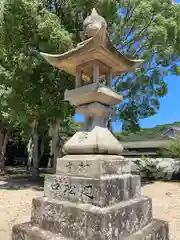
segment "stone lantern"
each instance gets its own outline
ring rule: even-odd
[[[120,154],[122,151],[122,146],[112,134],[111,135],[106,127],[107,118],[112,111],[112,106],[113,106],[119,103],[124,99],[117,92],[112,89],[112,79],[126,72],[131,71],[143,61],[141,60],[131,60],[122,55],[112,44],[110,40],[106,29],[107,25],[103,17],[98,15],[95,9],[93,9],[91,16],[87,17],[84,22],[84,32],[87,39],[78,45],[77,47],[70,51],[60,55],[54,55],[42,53],[41,54],[49,63],[62,70],[74,76],[75,78],[75,89],[65,92],[65,100],[66,100],[76,107],[76,112],[84,115],[87,121],[86,131],[82,131],[78,132],[66,143],[64,147],[67,153],[73,153],[77,154],[80,153],[88,154],[95,153]]]
[[[13,240],[64,240],[68,239],[85,240],[156,240],[168,240],[168,226],[166,222],[152,219],[152,201],[147,197],[142,196],[140,192],[141,187],[140,176],[135,176],[130,173],[130,162],[120,155],[123,149],[120,143],[106,127],[107,118],[113,110],[113,106],[120,103],[123,99],[112,87],[112,80],[123,73],[132,71],[143,61],[130,59],[124,56],[112,45],[107,32],[107,24],[104,18],[98,15],[94,8],[92,14],[85,19],[84,24],[84,41],[77,45],[77,47],[63,54],[58,55],[41,53],[42,56],[52,65],[74,76],[75,78],[75,89],[65,92],[65,100],[68,101],[76,107],[76,112],[84,115],[87,124],[85,128],[77,132],[64,146],[67,155],[62,158],[57,160],[56,174],[45,178],[44,197],[33,200],[32,209],[31,222],[19,225],[13,226]]]

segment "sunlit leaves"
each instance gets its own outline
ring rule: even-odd
[[[180,66],[179,66],[176,64],[174,64],[171,69],[171,73],[175,75],[180,76]]]
[[[69,76],[62,74],[44,61],[39,55],[39,51],[50,52],[63,52],[73,47],[72,35],[62,26],[58,17],[44,9],[40,1],[35,1],[19,0],[15,1],[11,0],[9,3],[7,0],[4,10],[4,17],[1,32],[5,32],[1,43],[0,66],[0,84],[11,89],[11,92],[3,96],[3,101],[1,100],[1,112],[5,110],[8,114],[10,122],[15,125],[20,125],[22,129],[29,127],[34,118],[38,119],[39,123],[42,124],[41,128],[46,127],[48,123],[52,123],[56,117],[63,119],[70,115],[74,112],[68,105],[63,102],[63,93],[66,88],[72,88],[72,79],[68,80]],[[3,104],[5,100],[7,104]]]
[[[180,32],[179,23],[180,7],[173,5],[171,1],[167,0],[166,1],[162,0],[158,1],[154,0],[132,1],[125,1],[123,0],[118,2],[121,4],[121,14],[112,27],[113,31],[112,38],[118,49],[125,54],[134,56],[137,58],[143,58],[144,62],[141,67],[134,74],[130,74],[120,77],[118,82],[116,80],[116,88],[126,99],[126,104],[121,104],[119,109],[121,118],[123,122],[123,128],[128,127],[128,130],[133,130],[140,119],[156,114],[159,109],[159,98],[165,96],[168,88],[163,79],[168,75],[168,72],[172,72],[177,75],[179,74],[179,68],[175,63],[180,60],[180,38],[179,36]],[[132,116],[133,121],[128,120],[128,124],[127,125],[125,115]],[[130,126],[132,122],[132,129]]]

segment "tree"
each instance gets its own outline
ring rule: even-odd
[[[125,54],[131,55],[134,57],[143,58],[144,62],[136,72],[130,74],[126,74],[116,81],[116,89],[122,93],[126,101],[120,105],[120,116],[123,120],[123,126],[124,130],[139,129],[139,120],[156,114],[160,107],[159,98],[165,96],[168,90],[164,78],[170,71],[178,74],[179,69],[176,63],[180,60],[179,37],[179,29],[178,25],[180,8],[178,5],[173,5],[171,1],[168,0],[164,1],[144,1],[146,0],[140,1],[124,1],[121,8],[122,14],[119,24],[113,26],[115,43],[121,36],[121,44],[117,46]]]
[[[41,3],[38,1],[19,0],[7,2],[4,6],[3,17],[3,21],[1,29],[2,34],[0,56],[1,70],[0,84],[10,91],[6,96],[6,105],[3,109],[7,112],[11,122],[15,122],[20,125],[22,129],[26,127],[31,131],[33,142],[33,178],[35,179],[38,175],[39,152],[38,144],[40,136],[43,136],[48,130],[48,125],[53,123],[56,118],[63,119],[67,116],[73,114],[73,108],[63,101],[63,96],[65,89],[72,88],[73,83],[72,78],[66,74],[63,74],[59,71],[46,63],[39,55],[39,51],[50,52],[63,52],[72,46],[71,34],[68,33],[60,23],[59,19],[53,14],[44,9]]]
[[[101,0],[97,1],[91,0],[70,0],[66,1],[62,0],[44,0],[46,7],[58,16],[63,24],[69,32],[74,33],[76,41],[80,41],[80,37],[79,32],[82,31],[82,21],[91,11],[93,7],[96,7],[99,13],[104,16],[108,23],[110,36],[116,48],[126,55],[135,58],[144,58],[144,63],[135,72],[125,74],[117,78],[114,82],[114,88],[123,95],[125,100],[117,107],[116,118],[121,120],[123,124],[123,130],[131,131],[135,131],[139,130],[139,120],[145,118],[155,115],[160,108],[159,99],[167,94],[168,89],[163,77],[169,73],[180,74],[180,67],[176,64],[180,59],[180,47],[179,49],[180,35],[179,21],[180,15],[180,6],[172,4],[172,0],[110,0]],[[69,13],[67,17],[66,11]]]

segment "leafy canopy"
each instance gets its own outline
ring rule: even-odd
[[[180,54],[180,29],[179,25],[180,11],[180,6],[172,4],[171,0],[75,0],[44,0],[40,1],[30,0],[12,0],[6,2],[3,8],[3,21],[1,25],[0,72],[0,82],[6,89],[10,89],[10,93],[6,94],[7,108],[12,120],[18,116],[20,122],[25,122],[30,121],[34,118],[51,121],[54,117],[58,117],[63,120],[73,112],[69,105],[63,102],[63,93],[66,88],[72,88],[72,77],[54,68],[39,57],[39,51],[54,53],[61,53],[73,47],[73,45],[80,41],[80,31],[82,31],[82,24],[83,20],[91,11],[93,7],[96,7],[99,13],[106,18],[108,25],[108,30],[113,43],[123,53],[134,58],[144,58],[144,63],[134,72],[125,74],[114,80],[114,88],[124,96],[124,101],[117,107],[116,118],[121,120],[123,124],[123,130],[131,131],[137,131],[139,128],[139,120],[156,114],[160,107],[159,98],[165,96],[168,90],[164,78],[170,71],[174,74],[179,74],[179,68],[177,64]]]
[[[73,46],[72,35],[62,26],[58,17],[45,9],[40,1],[17,0],[8,2],[4,5],[3,20],[1,31],[3,37],[1,37],[0,64],[0,85],[8,89],[8,93],[4,95],[4,100],[6,101],[6,105],[1,108],[8,113],[10,121],[21,125],[21,127],[25,128],[35,119],[41,124],[39,125],[46,127],[49,122],[53,122],[57,118],[64,119],[73,113],[73,108],[63,101],[63,96],[65,89],[72,88],[73,81],[71,77],[59,71],[48,64],[39,56],[39,51],[48,52],[62,52],[66,51]]]

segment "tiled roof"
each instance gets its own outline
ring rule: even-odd
[[[169,127],[164,133],[161,134],[164,135],[171,130],[179,131],[180,133],[180,127],[174,126]]]
[[[156,140],[154,141],[150,140],[152,141],[142,141],[126,142],[121,142],[122,146],[126,149],[130,149],[131,147],[131,149],[146,148],[162,148],[168,144],[170,142],[167,140],[158,140],[160,141]]]

